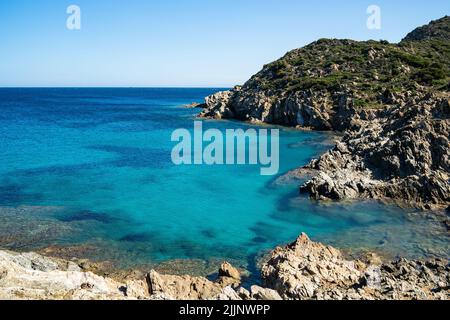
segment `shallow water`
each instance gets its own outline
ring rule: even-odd
[[[53,245],[95,248],[88,257],[100,260],[111,260],[128,267],[174,259],[230,259],[241,262],[243,266],[251,266],[258,254],[279,244],[294,240],[302,232],[307,232],[312,238],[352,250],[376,249],[393,256],[420,257],[448,257],[450,240],[446,229],[434,219],[415,212],[373,202],[319,204],[299,196],[296,183],[282,185],[275,183],[276,177],[260,176],[258,166],[173,166],[170,157],[172,144],[170,137],[173,130],[180,127],[192,129],[194,117],[198,110],[186,109],[179,106],[196,101],[201,102],[203,98],[219,89],[0,89],[0,141],[2,149],[0,160],[0,246],[19,250],[38,249]],[[327,149],[328,134],[282,129],[280,138],[281,174],[307,163],[311,158]],[[205,128],[249,128],[247,124],[225,121],[204,121]]]

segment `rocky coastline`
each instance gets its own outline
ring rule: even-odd
[[[450,39],[450,17],[444,17],[412,32],[399,44],[390,44],[384,41],[359,42],[348,40],[322,39],[303,48],[291,51],[279,60],[267,65],[246,83],[229,91],[221,92],[206,98],[200,118],[235,119],[256,123],[265,123],[317,130],[334,130],[345,134],[332,150],[291,174],[311,177],[300,188],[300,192],[308,194],[315,200],[343,200],[366,199],[390,200],[408,206],[429,210],[440,210],[450,208],[450,69],[449,43]]]
[[[137,276],[119,280],[85,271],[83,265],[71,261],[47,257],[34,253],[17,253],[6,251],[0,251],[0,299],[81,300],[279,300],[428,300],[450,300],[450,264],[445,260],[413,261],[402,259],[384,262],[375,254],[366,254],[362,259],[354,260],[345,257],[343,253],[332,247],[311,241],[306,234],[302,234],[295,242],[284,247],[277,247],[262,265],[260,283],[245,287],[241,286],[242,273],[227,262],[222,263],[213,281],[204,277],[165,275],[152,270],[140,278]]]
[[[336,131],[343,133],[342,138],[333,149],[290,174],[297,177],[310,177],[298,189],[316,201],[373,199],[394,201],[427,210],[450,210],[450,109],[449,16],[411,32],[399,45],[385,42],[322,39],[304,48],[292,51],[281,59],[268,65],[243,86],[207,97],[204,105],[192,104],[187,108],[203,108],[199,117],[219,119],[235,119],[257,123],[268,123],[304,129]],[[401,259],[385,261],[373,253],[357,259],[348,258],[338,249],[311,240],[303,233],[294,243],[275,249],[261,265],[261,282],[242,286],[242,272],[227,262],[223,262],[214,278],[162,274],[154,270],[144,274],[138,272],[119,278],[96,274],[87,268],[88,263],[48,257],[37,253],[18,253],[0,250],[0,299],[149,300],[436,300],[450,300],[450,261],[437,259],[425,261]],[[442,214],[449,227],[448,214]]]

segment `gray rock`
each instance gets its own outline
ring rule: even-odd
[[[403,259],[379,265],[367,265],[360,261],[350,261],[345,259],[340,251],[328,246],[313,242],[303,233],[298,240],[284,248],[277,248],[272,254],[271,259],[262,267],[262,277],[266,287],[277,290],[284,299],[299,299],[340,300],[345,299],[358,300],[423,299],[450,299],[449,275],[450,267],[447,261],[436,260],[427,262],[413,261]]]
[[[255,285],[251,287],[251,297],[256,300],[270,300],[268,301],[282,300],[281,296],[279,295],[277,291],[271,289],[263,288]]]
[[[241,277],[240,272],[229,263],[228,262],[224,262],[220,267],[219,272],[219,277],[225,277],[232,278],[236,280],[241,280]]]

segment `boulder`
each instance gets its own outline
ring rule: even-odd
[[[220,267],[219,272],[219,277],[226,277],[234,279],[240,281],[241,279],[241,277],[240,272],[229,263],[228,262],[224,262]]]
[[[207,300],[217,296],[222,293],[222,286],[203,277],[180,276],[168,275],[164,275],[160,274],[153,269],[146,277],[150,295],[155,296],[163,296],[171,300]]]

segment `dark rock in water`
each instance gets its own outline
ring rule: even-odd
[[[132,234],[129,234],[119,239],[119,241],[126,242],[150,242],[153,238],[153,236],[151,234],[147,233],[136,233]]]
[[[450,119],[443,110],[449,109],[448,100],[428,95],[424,96],[416,95],[414,104],[405,99],[404,106],[395,106],[388,109],[383,117],[369,122],[364,122],[354,131],[349,131],[335,149],[312,161],[306,168],[316,170],[317,174],[301,187],[301,191],[309,194],[316,199],[330,199],[337,200],[361,198],[398,199],[421,208],[430,209],[437,205],[447,205],[450,201],[450,186],[449,182],[450,164]]]
[[[207,230],[202,230],[201,233],[204,237],[211,239],[213,239],[217,237],[217,233],[213,230],[209,229]]]
[[[104,223],[111,223],[115,221],[115,219],[105,213],[100,213],[92,211],[84,210],[86,211],[79,211],[75,213],[68,215],[60,216],[59,215],[58,220],[64,222],[89,221],[88,220],[96,221]]]
[[[401,200],[404,204],[424,209],[445,208],[450,204],[450,52],[447,47],[450,36],[450,17],[446,16],[412,32],[399,44],[372,41],[360,42],[349,40],[322,39],[300,49],[293,50],[277,61],[267,65],[242,86],[238,86],[229,91],[217,93],[204,99],[207,106],[201,113],[200,117],[217,119],[230,118],[257,123],[268,123],[288,126],[346,132],[343,140],[332,150],[317,160],[312,161],[305,169],[316,172],[315,176],[304,184],[299,190],[318,200],[336,200],[366,198]]]
[[[263,282],[266,287],[276,290],[284,299],[355,300],[393,300],[408,300],[449,299],[449,276],[450,266],[447,261],[439,260],[423,261],[412,261],[404,259],[383,263],[378,259],[371,259],[375,263],[346,260],[341,252],[335,248],[311,241],[304,233],[293,243],[283,248],[277,248],[262,269]]]
[[[252,240],[252,242],[257,243],[265,243],[269,241],[266,238],[262,237],[254,237]]]

